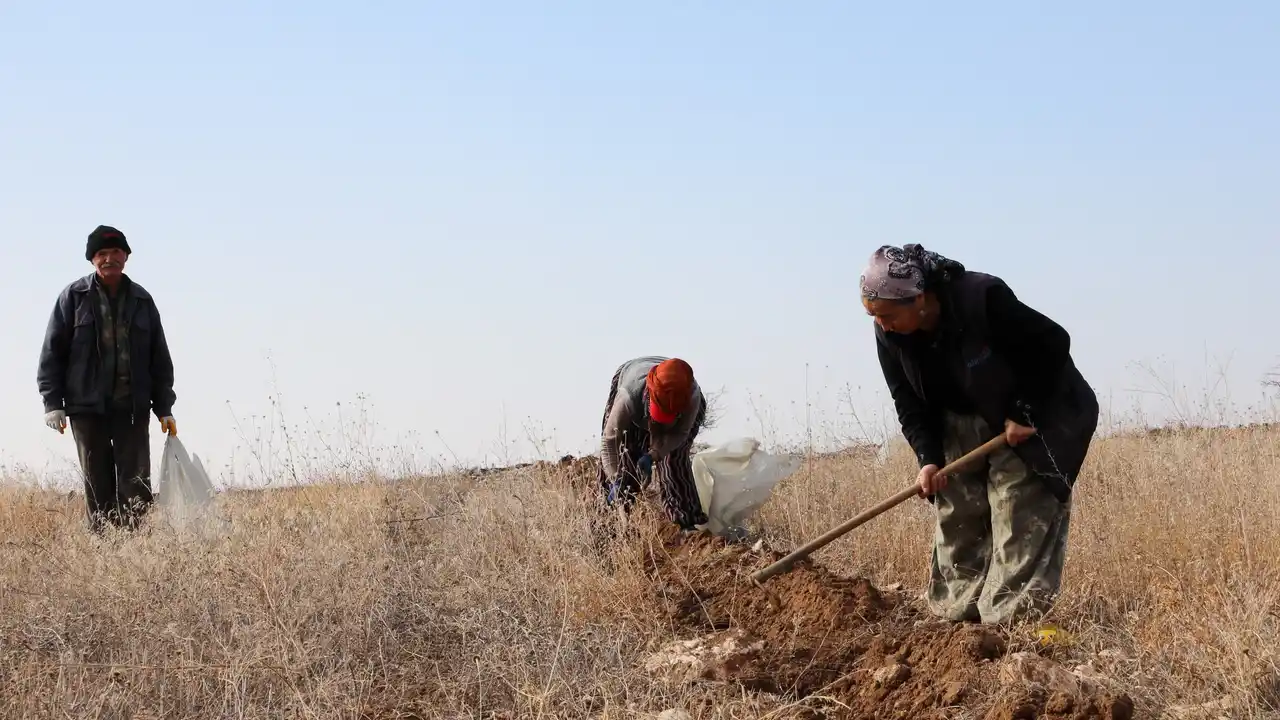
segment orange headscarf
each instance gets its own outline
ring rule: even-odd
[[[694,381],[692,369],[688,363],[678,358],[672,358],[662,362],[651,369],[647,375],[646,382],[650,397],[650,416],[659,423],[669,423],[674,421],[677,415],[685,410],[690,402]]]

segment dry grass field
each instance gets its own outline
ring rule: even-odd
[[[675,707],[697,718],[906,716],[894,709],[861,715],[836,692],[772,693],[734,682],[671,683],[644,671],[642,658],[672,639],[694,635],[675,619],[653,576],[656,530],[640,518],[638,535],[624,535],[607,561],[591,550],[581,468],[552,464],[475,477],[455,475],[222,494],[219,510],[232,520],[228,530],[203,537],[157,524],[138,536],[97,540],[84,531],[81,498],[12,485],[0,491],[0,718],[130,718],[651,717]],[[1053,650],[1065,668],[1083,666],[1130,694],[1137,717],[1280,718],[1280,427],[1260,426],[1235,430],[1187,430],[1112,437],[1098,441],[1077,489],[1064,594],[1053,620],[1072,634],[1071,644]],[[781,486],[759,519],[769,546],[783,550],[811,538],[901,487],[915,475],[910,456],[898,449],[885,464],[854,456],[815,457]],[[903,588],[905,614],[925,578],[931,529],[929,505],[911,501],[822,549],[813,560],[833,573]],[[936,717],[1002,717],[979,697]],[[783,613],[799,637],[828,618]],[[1009,648],[1031,645],[1031,630],[1010,630]]]

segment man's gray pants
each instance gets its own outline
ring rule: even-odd
[[[100,533],[107,523],[133,530],[154,501],[150,481],[150,452],[148,428],[149,413],[113,410],[106,414],[76,414],[69,417],[83,475],[89,528]]]

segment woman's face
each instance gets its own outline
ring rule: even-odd
[[[920,329],[925,316],[925,295],[921,294],[909,300],[888,300],[884,299],[870,300],[863,298],[863,304],[866,311],[884,331],[899,334],[910,334]]]

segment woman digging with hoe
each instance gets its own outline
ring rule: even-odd
[[[899,248],[885,245],[874,253],[861,278],[862,301],[873,319],[879,359],[904,435],[917,456],[919,490],[937,509],[927,604],[931,612],[948,620],[1007,623],[1029,613],[1047,613],[1059,591],[1071,510],[1071,493],[1097,425],[1098,399],[1070,358],[1070,336],[1060,325],[1020,302],[1001,278],[966,270],[962,264],[911,244]],[[937,474],[938,468],[984,443],[997,433],[1003,433],[1008,444],[993,451],[983,466],[950,478]]]

